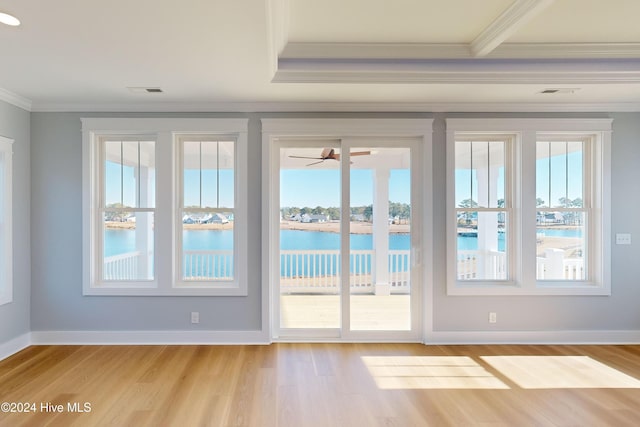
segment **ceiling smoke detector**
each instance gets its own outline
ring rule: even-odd
[[[538,92],[541,94],[570,94],[574,93],[579,90],[581,89],[579,88],[549,88]]]
[[[163,90],[159,87],[128,87],[129,90],[134,93],[163,93]]]

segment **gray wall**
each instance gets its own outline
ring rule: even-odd
[[[634,245],[612,247],[612,297],[447,297],[445,281],[445,144],[444,117],[527,116],[533,115],[426,114],[166,114],[172,117],[249,117],[249,274],[249,297],[82,297],[81,138],[81,117],[102,117],[106,114],[74,113],[32,113],[32,229],[34,237],[32,255],[32,299],[31,322],[33,331],[58,330],[256,330],[261,328],[260,272],[261,258],[261,149],[260,118],[269,117],[434,117],[434,172],[435,210],[433,219],[435,258],[434,263],[433,322],[435,331],[525,330],[557,331],[568,330],[640,330],[640,290],[637,263],[640,241],[640,222],[633,222],[633,215],[640,202],[635,196],[640,166],[640,114],[590,114],[589,117],[614,117],[612,161],[612,200],[613,232],[631,232],[634,236]],[[189,324],[190,311],[200,311],[200,325]],[[120,117],[160,117],[160,114],[111,114]],[[498,324],[487,324],[488,311],[498,312]],[[585,117],[573,114],[560,117]]]
[[[13,214],[13,278],[14,286],[12,303],[0,306],[0,343],[6,342],[30,331],[30,273],[31,269],[30,256],[30,113],[0,100],[0,135],[14,139],[13,150]]]

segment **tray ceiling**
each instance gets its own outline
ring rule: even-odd
[[[246,0],[242,2],[192,0],[181,3],[151,0],[96,2],[61,0],[54,2],[31,2],[4,0],[0,8],[21,18],[21,27],[0,26],[3,66],[0,72],[0,98],[34,111],[471,111],[640,111],[640,28],[634,21],[640,14],[640,2],[633,0],[399,0],[326,0]],[[133,93],[128,87],[158,87],[163,93]],[[549,96],[539,93],[549,88],[570,89]]]

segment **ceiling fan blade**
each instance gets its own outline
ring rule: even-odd
[[[372,153],[369,151],[363,151],[359,152],[352,152],[351,151],[350,156],[356,156],[369,155]]]
[[[290,155],[287,157],[292,158],[309,159],[320,160],[324,160],[323,158],[319,157],[315,157],[297,156]]]
[[[325,159],[323,159],[317,162],[314,162],[306,165],[306,166],[310,166],[318,164],[324,162]]]

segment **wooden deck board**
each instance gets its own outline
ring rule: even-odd
[[[397,330],[401,331],[410,329],[410,295],[391,295],[387,296],[365,295],[351,295],[351,324],[353,330]],[[340,297],[336,295],[281,295],[281,328],[340,328]]]

